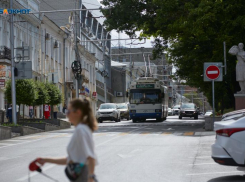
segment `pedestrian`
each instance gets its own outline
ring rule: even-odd
[[[67,105],[65,104],[64,103],[63,112],[65,115],[67,110]]]
[[[7,109],[6,116],[7,118],[9,123],[12,123],[12,105],[9,105],[11,106]]]
[[[84,100],[76,99],[70,102],[68,107],[67,116],[69,120],[75,127],[73,135],[67,147],[67,153],[68,153],[67,157],[61,158],[41,158],[37,159],[38,163],[42,165],[46,163],[50,163],[62,165],[66,165],[66,174],[68,178],[72,181],[79,182],[96,182],[95,174],[94,174],[96,162],[97,162],[97,158],[95,152],[93,137],[92,133],[97,129],[97,122],[94,117],[93,112],[91,108],[89,100],[85,99]],[[70,177],[73,176],[73,179]]]
[[[32,118],[33,118],[33,106],[29,106],[29,117]]]
[[[54,119],[57,119],[58,108],[57,105],[54,105],[53,109],[53,113]]]

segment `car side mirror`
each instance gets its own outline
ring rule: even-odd
[[[180,109],[179,107],[178,109]]]

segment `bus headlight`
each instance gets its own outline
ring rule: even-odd
[[[136,113],[136,110],[130,110],[130,113]]]

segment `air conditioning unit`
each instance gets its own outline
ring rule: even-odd
[[[50,40],[51,37],[49,33],[46,33],[45,38],[46,40]]]
[[[55,41],[54,46],[54,48],[58,48],[59,46],[57,41]]]
[[[117,92],[116,95],[118,97],[122,97],[123,95],[123,93],[121,92]]]

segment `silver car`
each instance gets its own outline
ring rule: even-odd
[[[120,119],[120,111],[118,109],[116,104],[112,103],[104,103],[106,104],[101,104],[100,107],[96,113],[96,118],[100,124],[101,123],[104,121],[108,120],[118,122],[122,121]]]

